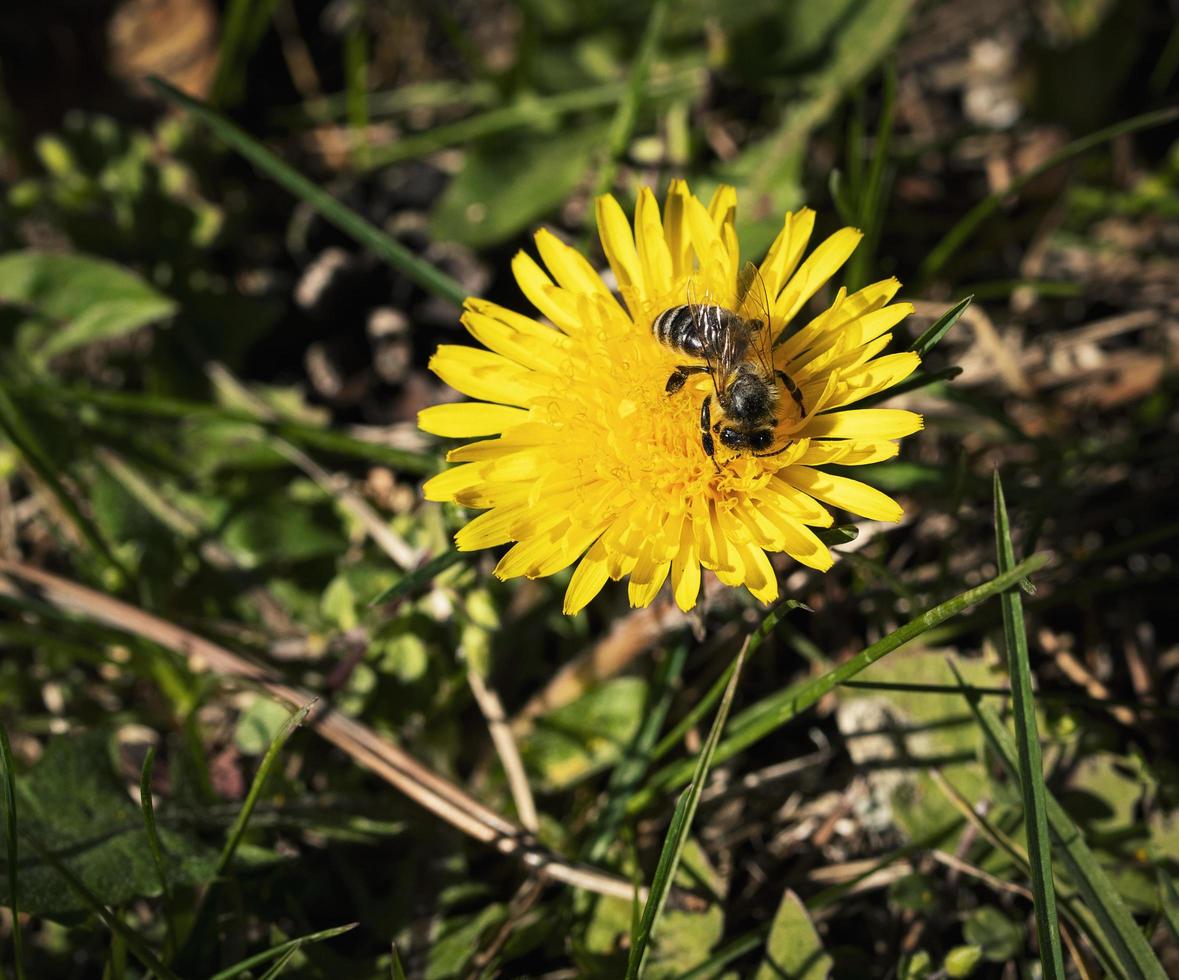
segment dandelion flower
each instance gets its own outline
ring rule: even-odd
[[[850,294],[841,288],[827,309],[803,325],[799,312],[850,256],[862,236],[856,228],[838,230],[803,259],[815,219],[810,209],[791,212],[758,270],[770,308],[774,366],[795,383],[801,402],[778,390],[773,456],[729,449],[717,442],[713,458],[703,448],[701,404],[717,390],[707,370],[688,376],[681,390],[668,394],[668,380],[686,356],[658,341],[651,328],[659,314],[696,296],[734,310],[741,271],[733,187],[719,187],[707,208],[680,180],[670,186],[662,212],[650,189],[639,193],[633,226],[612,196],[596,201],[601,241],[622,298],[617,297],[585,258],[545,229],[535,235],[542,266],[523,251],[513,259],[514,278],[543,321],[480,299],[468,299],[461,322],[483,348],[441,345],[429,365],[443,381],[476,400],[427,408],[419,416],[421,429],[440,436],[475,440],[448,453],[454,466],[425,483],[425,497],[484,510],[455,535],[460,551],[512,544],[494,571],[498,577],[543,577],[577,563],[565,594],[565,613],[577,613],[611,580],[627,578],[631,605],[649,605],[669,578],[676,603],[686,611],[696,603],[704,568],[728,586],[743,586],[763,603],[776,599],[780,587],[768,554],[784,553],[804,565],[826,571],[834,559],[813,530],[834,523],[826,504],[875,520],[898,521],[903,511],[893,499],[861,482],[822,471],[824,464],[857,465],[887,460],[898,452],[897,439],[921,429],[921,417],[909,411],[847,407],[908,377],[920,361],[911,351],[880,356],[897,324],[913,310],[908,303],[891,303],[900,283],[890,278]]]

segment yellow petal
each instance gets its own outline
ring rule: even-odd
[[[861,482],[804,466],[793,466],[781,474],[784,479],[817,498],[832,505],[873,520],[896,522],[903,516],[903,511],[899,504],[883,493]]]
[[[600,527],[590,530],[584,529],[573,535],[567,519],[555,526],[521,540],[506,553],[494,569],[494,574],[502,580],[523,575],[533,579],[555,573],[570,564],[598,534]]]
[[[781,230],[773,243],[760,267],[760,272],[771,301],[775,302],[784,285],[797,268],[813,230],[816,213],[809,208],[802,208],[797,212],[787,213]]]
[[[635,239],[644,282],[652,284],[651,291],[657,291],[658,285],[669,286],[674,282],[672,266],[672,258],[665,239],[657,201],[649,188],[644,187],[640,190],[636,204],[635,217]]]
[[[520,509],[499,507],[478,515],[456,533],[454,540],[458,551],[468,551],[497,546],[513,540],[512,526],[520,517]]]
[[[569,335],[579,333],[581,325],[578,316],[575,296],[556,286],[531,256],[521,250],[514,257],[511,264],[513,274],[523,293],[536,309],[560,329]]]
[[[873,283],[848,296],[843,312],[846,319],[858,317],[882,307],[891,301],[900,288],[900,283],[894,276],[890,278]]]
[[[923,426],[922,416],[910,411],[893,409],[853,409],[817,416],[809,420],[806,430],[808,437],[846,438],[879,440],[900,438],[920,430]]]
[[[425,499],[433,501],[452,501],[456,494],[484,480],[480,467],[473,464],[451,467],[423,483],[422,491]]]
[[[721,184],[717,187],[710,202],[708,211],[719,234],[720,240],[728,256],[729,268],[735,270],[739,268],[739,243],[735,227],[737,196],[735,188],[730,185]]]
[[[424,409],[418,413],[418,426],[424,431],[444,437],[463,438],[497,434],[510,427],[528,420],[529,412],[523,409],[480,402],[465,402],[438,405]]]
[[[833,559],[828,549],[807,527],[786,517],[783,521],[783,528],[786,541],[784,550],[793,558],[803,564],[821,571],[827,571],[833,563]]]
[[[776,574],[765,552],[755,544],[750,543],[741,547],[746,573],[744,585],[760,602],[769,603],[778,598],[779,588]]]
[[[691,271],[692,253],[691,238],[687,226],[687,209],[691,196],[687,183],[683,180],[678,178],[671,181],[664,204],[663,219],[664,236],[671,257],[673,274],[676,279],[685,278]]]
[[[462,316],[462,322],[470,334],[487,348],[509,358],[523,367],[554,373],[563,373],[571,349],[569,338],[551,328],[544,328],[548,334],[539,336],[518,330],[515,325],[474,310],[469,310]]]
[[[599,275],[588,261],[579,251],[563,242],[546,229],[540,229],[534,237],[542,259],[556,283],[570,292],[596,294],[613,301],[613,297]]]
[[[819,527],[830,527],[833,523],[833,516],[809,495],[800,491],[788,480],[783,477],[783,471],[779,471],[762,489],[762,499],[785,515],[807,525]],[[780,546],[771,550],[783,550]],[[787,470],[795,468],[789,466]]]
[[[687,225],[699,263],[702,278],[707,278],[703,284],[712,295],[713,301],[727,305],[731,304],[736,284],[736,264],[718,229],[711,216],[698,199],[692,197],[687,204]]]
[[[864,235],[856,228],[844,227],[821,243],[804,262],[784,288],[775,305],[775,317],[784,323],[789,323],[808,299],[815,294],[848,259]]]
[[[447,384],[473,398],[489,402],[525,406],[533,399],[544,395],[548,390],[537,375],[501,355],[477,348],[454,345],[440,345],[429,362],[429,368]]]
[[[630,225],[621,207],[612,195],[603,195],[596,200],[596,216],[598,231],[603,250],[618,283],[620,291],[625,297],[629,291],[640,298],[644,295],[644,281],[642,268]],[[632,307],[632,314],[636,312]]]
[[[841,465],[863,465],[884,461],[895,457],[899,451],[899,443],[891,441],[845,440],[815,440],[809,444],[807,451],[798,458],[797,463],[815,466],[837,463]]]
[[[915,307],[910,303],[897,303],[859,316],[855,321],[857,337],[855,345],[863,345],[890,330],[903,319],[913,313]]]
[[[574,615],[586,606],[601,590],[608,578],[604,549],[599,538],[589,549],[576,568],[567,587],[562,611],[567,615]]]
[[[914,352],[903,352],[875,359],[857,370],[842,374],[840,378],[840,392],[824,407],[833,408],[859,400],[888,389],[910,376],[920,363],[920,357]]]
[[[640,608],[648,606],[659,592],[668,575],[670,562],[652,562],[640,560],[631,574],[628,586],[628,597],[632,607]]]
[[[674,596],[678,607],[685,612],[694,607],[698,596],[701,582],[701,570],[690,519],[684,519],[681,530],[679,548],[673,559],[671,572]]]

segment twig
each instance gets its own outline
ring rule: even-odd
[[[468,680],[476,701],[487,722],[490,735],[503,767],[520,822],[529,832],[536,833],[539,829],[538,815],[521,757],[501,702],[496,693],[489,687],[473,666],[468,671]]]
[[[470,836],[522,861],[539,875],[603,895],[632,901],[636,890],[630,881],[598,870],[570,863],[540,845],[532,834],[479,801],[367,727],[321,703],[308,718],[307,726],[424,808]],[[135,607],[78,584],[21,563],[0,559],[0,592],[18,599],[38,600],[64,610],[76,611],[91,619],[152,642],[187,658],[190,668],[250,682],[291,707],[302,707],[316,696],[311,692],[282,682],[274,672],[196,634]]]
[[[1110,690],[1097,678],[1052,634],[1045,630],[1041,630],[1038,637],[1045,649],[1053,659],[1056,665],[1067,678],[1084,689],[1091,699],[1102,701],[1113,700]],[[1121,724],[1131,728],[1135,726],[1136,720],[1134,712],[1124,705],[1112,705],[1107,710]]]

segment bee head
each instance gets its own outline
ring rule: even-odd
[[[769,428],[759,428],[751,430],[743,430],[727,425],[721,428],[719,434],[720,442],[727,448],[738,451],[751,450],[759,453],[770,448],[773,442],[773,431]]]

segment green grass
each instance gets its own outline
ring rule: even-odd
[[[1179,938],[1176,779],[1168,741],[1178,712],[1170,623],[1179,526],[1174,521],[1176,376],[1166,340],[1179,172],[1172,146],[1177,34],[1157,3],[1068,10],[959,39],[937,10],[905,0],[794,5],[522,4],[435,13],[416,6],[359,3],[293,22],[290,6],[232,1],[222,10],[215,69],[206,89],[155,79],[159,120],[32,107],[20,87],[0,99],[0,388],[0,977],[491,977],[686,978],[853,977],[1006,976],[1162,978]],[[510,264],[543,225],[606,265],[590,234],[595,193],[613,193],[625,208],[679,176],[706,202],[720,182],[738,186],[741,260],[763,256],[789,209],[816,208],[815,245],[844,223],[865,231],[859,250],[798,316],[805,323],[838,293],[895,275],[922,315],[899,324],[887,350],[917,352],[922,366],[896,387],[847,404],[912,408],[925,418],[896,459],[831,471],[882,489],[905,508],[898,524],[857,520],[836,508],[814,535],[838,557],[825,575],[782,559],[773,608],[709,579],[697,609],[682,617],[667,594],[636,612],[616,582],[576,618],[560,613],[569,573],[501,581],[492,572],[503,549],[459,553],[452,537],[480,508],[423,501],[420,482],[444,469],[447,445],[411,431],[416,410],[451,397],[425,369],[434,346],[465,341],[457,317],[472,282],[487,300],[528,313]],[[1017,58],[1019,78],[991,80],[1018,109],[1011,125],[981,121],[974,44],[991,41]],[[535,834],[512,817],[529,797],[538,815]],[[64,65],[59,101],[82,104]]]

